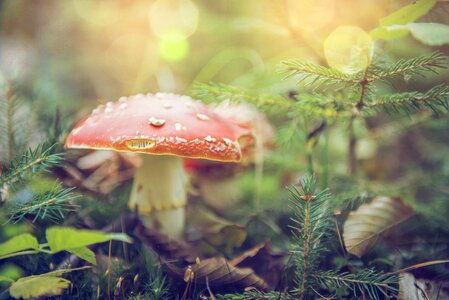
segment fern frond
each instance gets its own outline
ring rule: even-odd
[[[68,202],[79,197],[79,196],[73,193],[74,188],[62,188],[60,184],[55,184],[52,190],[42,195],[35,195],[29,202],[23,203],[17,199],[10,207],[7,207],[8,213],[10,217],[9,221],[16,223],[20,221],[27,216],[32,216],[34,217],[32,221],[34,222],[38,219],[46,219],[55,222],[64,219],[64,212],[71,211],[76,207]]]
[[[317,87],[334,86],[353,86],[359,84],[360,80],[356,77],[341,72],[335,69],[329,68],[316,64],[307,62],[300,60],[289,60],[283,61],[280,65],[279,70],[281,74],[285,74],[287,78],[293,76],[297,78],[299,83],[304,82],[310,83],[313,85],[317,85]]]
[[[437,73],[437,70],[447,67],[447,57],[442,54],[438,52],[436,52],[430,55],[425,55],[408,59],[402,59],[396,62],[385,64],[381,66],[373,66],[373,68],[370,68],[370,73],[367,79],[370,82],[381,80],[385,81],[401,76],[400,77],[421,75],[422,76],[427,72]]]
[[[61,162],[63,155],[62,153],[53,153],[56,147],[56,143],[48,147],[46,144],[42,144],[35,149],[34,150],[30,149],[23,154],[18,158],[10,164],[10,165],[0,176],[0,185],[6,185],[10,186],[25,178],[30,174],[35,174],[41,171],[47,171],[52,166],[56,165]]]
[[[219,102],[227,100],[229,101],[238,103],[243,102],[249,103],[254,105],[263,111],[280,112],[287,112],[293,108],[293,101],[284,97],[280,96],[255,95],[236,87],[223,84],[213,83],[204,83],[194,82],[190,91],[190,95],[194,98],[207,103]]]
[[[434,87],[425,93],[415,92],[410,92],[388,95],[384,96],[377,100],[367,103],[365,109],[368,112],[373,111],[377,112],[381,111],[385,111],[389,113],[403,113],[410,114],[424,110],[429,111],[436,115],[438,115],[449,112],[449,85],[443,84]]]
[[[331,291],[334,291],[341,288],[345,288],[351,291],[353,296],[357,299],[361,298],[374,299],[383,299],[389,296],[389,294],[398,292],[396,286],[398,283],[398,279],[397,275],[379,272],[373,269],[364,269],[356,273],[351,273],[345,272],[340,274],[332,271],[328,271],[313,275],[320,285]]]

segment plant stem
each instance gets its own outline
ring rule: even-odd
[[[308,200],[306,206],[305,211],[305,215],[303,231],[303,237],[304,235],[303,244],[303,266],[300,291],[301,293],[299,300],[304,300],[306,295],[307,282],[308,278],[308,264],[309,252],[310,234],[309,230],[310,216],[310,206],[311,200]]]
[[[42,253],[53,254],[53,252],[52,251],[40,248],[39,249],[33,250],[26,250],[13,253],[5,255],[0,257],[0,260],[4,259],[18,256],[23,255],[33,254]]]
[[[329,172],[329,149],[330,131],[330,127],[332,126],[327,126],[325,129],[325,139],[324,148],[323,167],[323,174],[322,179],[323,177],[322,183],[324,189],[328,186]]]
[[[7,83],[6,86],[5,90],[6,114],[6,118],[7,148],[8,146],[7,155],[7,161],[12,161],[12,160],[14,156],[14,145],[13,124],[13,115],[14,113],[12,96],[13,98],[13,92],[11,87],[9,83]]]
[[[264,166],[264,138],[262,132],[262,125],[260,121],[255,124],[256,141],[255,162],[255,179],[254,202],[254,207],[257,215],[260,212],[261,190],[263,178]]]
[[[314,174],[313,159],[313,149],[308,149],[308,147],[306,147],[306,154],[307,166],[309,174]],[[309,132],[308,125],[307,127],[307,122],[306,118],[303,119],[304,125],[304,130],[305,132]],[[305,141],[305,145],[307,145],[308,141],[308,136],[306,135]]]
[[[5,255],[0,257],[0,260],[9,258],[22,255],[35,254],[39,253],[41,251],[37,250],[29,250],[25,251],[22,251],[9,254]]]
[[[22,207],[14,211],[15,213],[31,211],[40,207],[48,206],[57,201],[61,198],[57,197],[54,197],[54,198],[49,199],[39,203],[28,206]]]
[[[309,174],[314,174],[313,159],[313,155],[312,151],[308,151],[307,154],[308,170]]]
[[[349,127],[349,135],[348,156],[347,160],[348,166],[348,171],[351,176],[355,176],[357,171],[357,156],[356,151],[357,141],[354,130],[354,125],[355,115],[352,115],[350,120]]]
[[[25,172],[30,169],[37,165],[42,163],[48,160],[49,158],[48,156],[44,156],[37,159],[24,166],[23,167],[16,170],[14,172],[2,179],[1,178],[1,183],[11,183],[15,182],[18,177]]]
[[[366,280],[362,280],[346,278],[345,277],[333,276],[313,275],[316,277],[320,278],[331,279],[337,281],[348,282],[358,284],[366,284],[371,285],[384,287],[388,288],[390,286],[386,283],[378,282],[374,282]]]
[[[360,86],[360,95],[358,101],[353,108],[352,114],[350,119],[349,128],[349,135],[348,158],[348,171],[351,176],[355,176],[357,172],[357,156],[356,151],[357,139],[355,135],[354,126],[354,120],[365,105],[364,101],[368,84],[370,83],[367,78],[368,74],[368,67],[364,71],[363,79],[359,82]]]

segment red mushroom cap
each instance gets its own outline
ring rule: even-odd
[[[158,94],[139,95],[121,98],[115,102],[109,102],[93,110],[92,114],[78,123],[66,139],[65,147],[70,148],[101,149],[163,155],[172,155],[221,161],[240,161],[241,155],[238,138],[245,133],[239,128],[210,110],[203,104],[189,97],[171,94],[157,93]]]
[[[222,117],[230,121],[234,124],[240,127],[242,131],[246,133],[249,139],[249,143],[253,140],[260,138],[263,138],[264,148],[273,148],[274,144],[274,130],[264,114],[248,104],[233,104],[228,101],[223,101],[213,108],[213,111],[220,115]]]

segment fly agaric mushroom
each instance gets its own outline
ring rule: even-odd
[[[205,203],[219,211],[223,211],[231,207],[237,202],[241,195],[236,183],[236,175],[242,171],[247,166],[251,164],[255,164],[256,168],[262,164],[265,150],[274,147],[274,131],[264,114],[260,112],[250,105],[242,104],[230,104],[229,101],[223,101],[212,110],[222,117],[230,121],[239,128],[245,135],[239,139],[240,146],[242,153],[242,163],[225,164],[213,161],[197,160],[185,159],[185,167],[192,176],[192,180],[197,187]]]
[[[150,228],[157,228],[170,237],[179,237],[184,227],[187,177],[181,157],[198,158],[226,162],[236,162],[240,160],[241,154],[238,139],[242,132],[239,128],[210,110],[205,105],[189,97],[171,94],[158,93],[120,98],[117,102],[109,102],[93,110],[92,114],[77,124],[67,138],[65,146],[69,148],[99,149],[143,153],[142,165],[136,170],[130,198],[128,204],[130,208],[137,208],[144,225]]]

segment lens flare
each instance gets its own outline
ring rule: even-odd
[[[120,19],[121,15],[119,7],[118,8],[119,2],[117,1],[109,1],[101,0],[97,1],[83,0],[73,0],[72,3],[75,10],[79,16],[89,23],[102,26],[111,24],[115,22]]]
[[[296,29],[313,30],[319,29],[329,24],[334,20],[336,7],[336,0],[287,0],[288,12],[289,21],[292,27]]]
[[[198,24],[198,10],[195,4],[189,0],[157,0],[151,7],[149,13],[149,21],[152,30],[156,36],[163,40],[170,39],[175,34],[183,38],[187,38],[195,32]]]
[[[164,59],[169,62],[178,62],[184,59],[187,55],[189,51],[190,46],[188,40],[183,37],[182,33],[173,32],[169,35],[166,35],[165,39],[161,39],[158,44],[160,56]]]
[[[369,65],[373,55],[374,45],[370,36],[361,28],[354,26],[340,26],[331,33],[324,42],[324,53],[329,66],[342,72],[348,74],[353,74],[365,70]]]

